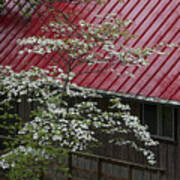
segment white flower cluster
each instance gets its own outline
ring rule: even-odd
[[[83,150],[87,149],[89,144],[93,142],[95,143],[98,141],[94,133],[98,131],[113,135],[118,133],[122,135],[129,133],[133,134],[135,138],[143,144],[143,147],[134,141],[130,144],[137,150],[141,151],[146,156],[149,163],[155,162],[154,156],[152,152],[146,148],[157,144],[157,142],[153,141],[147,131],[147,128],[141,125],[138,118],[130,115],[129,110],[130,110],[129,106],[122,104],[119,98],[110,98],[110,107],[106,109],[102,109],[99,105],[93,98],[98,99],[104,98],[94,90],[85,89],[70,83],[66,84],[63,78],[74,77],[74,72],[69,75],[63,73],[63,70],[57,67],[52,67],[48,70],[44,70],[34,67],[30,70],[26,72],[23,71],[18,73],[14,72],[10,67],[4,67],[0,66],[0,94],[7,97],[0,102],[1,106],[4,103],[14,100],[19,103],[22,97],[26,97],[28,103],[36,102],[36,109],[33,110],[33,120],[25,123],[21,129],[20,128],[16,137],[21,143],[27,145],[24,151],[24,155],[34,149],[31,153],[35,152],[36,147],[39,148],[43,147],[64,148],[71,149],[72,151]],[[12,167],[9,165],[15,162],[7,158],[13,154],[17,154],[17,150],[13,150],[1,158],[0,166],[5,168]],[[130,142],[120,138],[116,143],[123,144]],[[38,157],[44,157],[47,151],[42,151],[43,155]],[[20,145],[16,149],[22,149]]]
[[[118,64],[133,65],[143,66],[147,64],[147,57],[155,53],[161,53],[155,49],[151,48],[131,48],[123,45],[123,41],[120,43],[118,39],[123,36],[125,40],[134,36],[127,32],[126,27],[132,22],[129,20],[123,20],[119,18],[116,14],[111,14],[104,18],[102,17],[102,24],[94,24],[83,21],[85,20],[80,20],[75,24],[69,22],[65,19],[61,18],[56,21],[52,21],[46,26],[42,26],[42,31],[45,31],[47,36],[37,37],[34,36],[17,40],[20,45],[25,46],[24,49],[19,52],[21,54],[25,52],[30,53],[34,53],[42,55],[52,53],[58,53],[66,65],[71,61],[72,66],[75,64],[80,64],[85,63],[91,65],[102,63],[111,63],[111,68]]]

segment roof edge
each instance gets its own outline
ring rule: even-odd
[[[119,92],[109,91],[98,89],[89,88],[85,87],[87,89],[95,90],[99,93],[113,96],[117,96],[119,97],[131,99],[141,101],[156,103],[165,104],[176,106],[180,106],[180,101],[172,100],[165,99],[154,97],[149,97],[141,95],[136,95],[123,93]]]

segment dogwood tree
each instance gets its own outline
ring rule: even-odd
[[[131,115],[129,106],[122,104],[119,97],[108,96],[108,108],[102,108],[99,102],[103,99],[103,95],[94,90],[80,87],[72,83],[74,78],[79,74],[74,73],[74,69],[82,64],[89,67],[89,71],[79,72],[82,73],[101,73],[106,70],[114,71],[119,76],[119,71],[113,68],[118,64],[143,66],[148,63],[147,58],[154,53],[160,54],[164,54],[156,48],[131,48],[118,41],[120,37],[125,39],[134,37],[128,33],[126,27],[132,22],[129,20],[123,20],[115,14],[111,14],[105,17],[98,16],[101,20],[99,24],[89,23],[82,19],[75,23],[72,18],[49,3],[47,5],[53,18],[50,22],[41,29],[45,34],[41,36],[35,36],[19,39],[18,44],[24,48],[18,53],[33,53],[41,55],[56,54],[56,59],[51,62],[54,65],[45,70],[33,66],[29,71],[14,72],[10,67],[0,67],[0,93],[2,100],[0,103],[3,114],[0,118],[6,122],[6,119],[11,118],[17,119],[17,123],[13,126],[10,134],[17,134],[12,137],[8,136],[9,140],[6,144],[8,152],[1,156],[0,166],[5,169],[9,169],[8,179],[26,179],[24,178],[38,179],[47,169],[49,164],[53,162],[57,165],[63,167],[64,163],[61,155],[71,151],[82,151],[87,150],[92,143],[98,143],[97,132],[101,132],[108,135],[109,143],[114,143],[118,145],[128,144],[136,150],[141,152],[150,164],[155,164],[155,157],[153,153],[149,148],[158,144],[150,136],[146,126],[141,125],[138,117]],[[18,115],[12,115],[6,111],[12,108],[11,102],[20,103],[24,96],[28,104],[34,103],[36,107],[30,112],[31,121],[22,123],[19,119]],[[92,66],[99,65],[98,71],[94,72]],[[8,129],[6,125],[1,127]]]
[[[9,141],[5,142],[8,148],[8,152],[1,156],[0,166],[5,169],[9,169],[8,179],[22,179],[26,178],[37,179],[42,175],[42,172],[46,172],[49,164],[55,162],[58,167],[62,167],[62,154],[65,154],[70,151],[85,151],[93,143],[97,143],[98,139],[95,132],[112,135],[109,138],[109,143],[114,143],[119,145],[128,144],[133,148],[143,153],[150,164],[155,164],[155,158],[153,152],[148,148],[157,145],[157,142],[151,139],[150,135],[147,131],[147,127],[141,125],[138,118],[130,114],[130,109],[128,105],[123,105],[118,97],[109,97],[109,106],[107,109],[103,109],[98,102],[103,99],[103,95],[98,93],[94,90],[85,89],[69,83],[66,88],[66,92],[64,89],[66,82],[67,75],[59,67],[52,70],[43,70],[36,67],[26,72],[23,71],[18,73],[14,72],[10,67],[1,67],[0,80],[0,92],[3,99],[0,104],[4,113],[1,117],[1,121],[5,122],[14,115],[9,113],[6,118],[7,106],[11,106],[11,102],[21,103],[22,98],[26,96],[26,103],[36,103],[36,107],[31,114],[31,121],[18,124],[17,122],[11,129],[12,132],[14,131],[15,136],[10,136],[14,133],[8,134]],[[7,128],[7,123],[5,126],[1,126],[1,128]],[[125,139],[127,134],[128,134],[129,139]],[[59,75],[54,76],[58,71]],[[134,136],[137,140],[133,140]]]

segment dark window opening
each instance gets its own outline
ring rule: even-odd
[[[150,133],[155,136],[158,137],[174,140],[175,138],[175,110],[176,109],[170,106],[153,104],[142,104],[142,118],[143,124],[146,124],[149,128]]]
[[[153,134],[157,134],[157,109],[155,105],[146,105],[145,103],[144,108],[144,124],[147,124],[151,133]]]

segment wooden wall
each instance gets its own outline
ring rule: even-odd
[[[118,160],[100,156],[90,155],[79,153],[72,153],[71,169],[73,180],[163,180],[164,178],[164,173],[161,169],[142,165],[139,165],[135,163],[129,163],[125,161]]]
[[[157,163],[155,167],[166,169],[166,174],[163,180],[180,180],[180,125],[180,108],[178,108],[177,113],[177,121],[175,125],[176,137],[175,141],[171,141],[159,140],[160,141],[160,145],[156,148],[153,149],[156,154],[157,159]],[[140,153],[138,153],[126,146],[121,146],[121,147],[113,145],[110,145],[105,142],[104,141],[104,146],[98,148],[94,150],[94,153],[107,157],[112,157],[117,159],[124,160],[135,163],[143,164],[147,165],[147,163],[144,158]],[[26,104],[24,99],[22,103],[18,105],[18,112],[24,121],[25,121],[29,120],[28,116],[31,109],[36,109],[36,105],[30,105]],[[143,173],[138,170],[134,170],[133,173],[133,177],[139,177],[136,179],[132,179],[135,180],[155,180],[158,178],[153,175],[154,174],[147,172],[149,171],[144,171]],[[112,172],[116,174],[118,173],[123,174],[127,174],[127,169],[123,167],[121,168],[121,172],[117,172],[119,167],[117,167],[110,165],[105,164],[103,167],[105,172]],[[131,100],[130,104],[132,108],[133,114],[141,116],[140,115],[140,104],[132,101]],[[73,162],[78,164],[80,162],[81,166],[89,166],[91,170],[92,168],[96,166],[91,162],[86,163],[79,159],[78,160]]]
[[[162,179],[165,180],[180,180],[180,121],[179,123],[180,117],[180,109],[178,106],[177,111],[177,116],[175,124],[175,137],[176,135],[175,141],[171,141],[167,140],[157,139],[160,143],[158,147],[154,148],[153,151],[155,152],[157,160],[157,165],[156,163],[155,167],[166,169],[166,173],[164,178]],[[117,159],[126,160],[130,162],[138,163],[147,165],[147,163],[143,156],[139,153],[133,150],[126,146],[118,147],[119,146],[105,144],[103,147],[97,149],[95,153],[106,156],[107,157],[109,156]],[[129,104],[134,105],[131,107],[135,107],[137,108],[133,108],[133,113],[137,115],[139,114],[140,107],[139,103],[132,102]],[[147,180],[145,179],[140,179],[142,178],[136,180]],[[136,172],[136,177],[138,174],[138,172]],[[139,174],[139,176],[143,176],[140,173]]]

